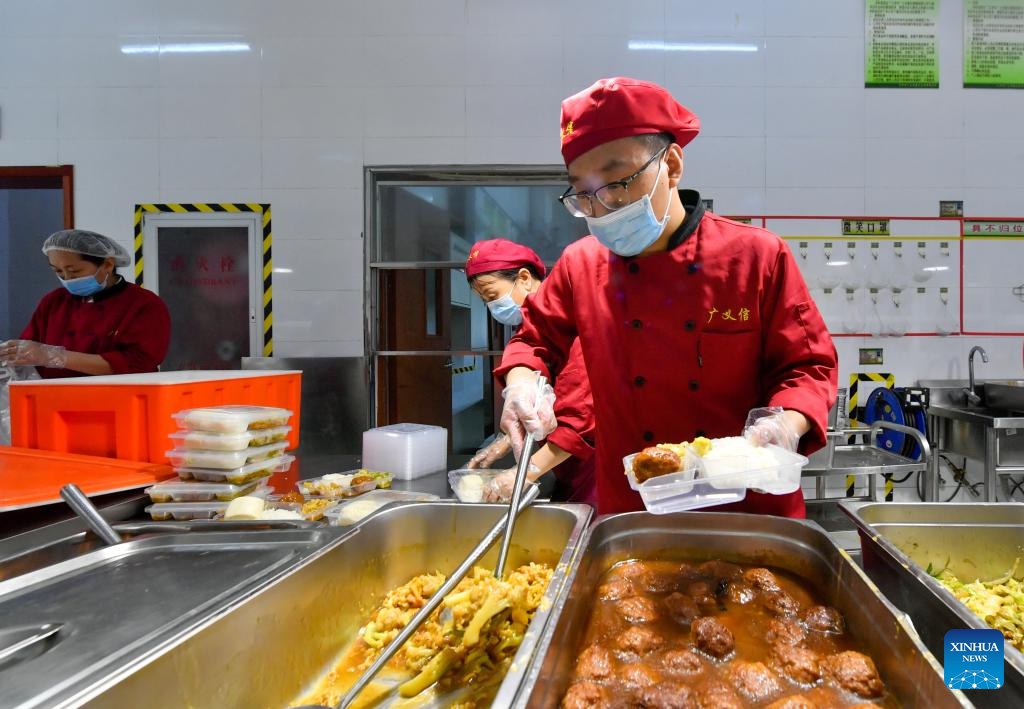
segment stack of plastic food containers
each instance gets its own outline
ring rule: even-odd
[[[166,453],[180,480],[156,484],[145,491],[154,503],[145,509],[154,520],[178,520],[211,519],[223,514],[231,500],[244,495],[262,496],[270,492],[265,482],[274,473],[287,471],[295,458],[285,454],[291,427],[287,425],[292,412],[284,408],[229,405],[185,410],[172,414],[181,430],[170,435],[175,447]]]

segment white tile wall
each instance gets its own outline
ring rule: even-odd
[[[65,88],[60,91],[60,115],[59,136],[63,139],[111,139],[156,138],[159,133],[161,107],[158,90],[154,88],[88,88]]]
[[[261,136],[261,90],[257,87],[244,86],[234,87],[166,87],[159,90],[159,135],[163,138],[257,138]]]
[[[41,88],[10,88],[0,90],[0,147],[4,141],[46,138],[53,138],[57,136],[58,118],[58,93],[55,89]]]
[[[142,201],[255,201],[272,203],[278,265],[293,271],[276,277],[276,343],[280,355],[362,354],[362,290],[363,166],[369,164],[558,163],[558,101],[603,76],[630,75],[663,83],[701,116],[704,132],[687,151],[686,182],[714,199],[718,213],[935,215],[939,199],[964,199],[968,214],[1020,216],[1024,147],[1019,128],[1024,92],[960,89],[961,6],[940,3],[940,90],[864,90],[863,0],[733,0],[713,4],[696,0],[595,0],[585,5],[544,0],[499,3],[488,0],[96,0],[0,0],[0,165],[74,163],[78,222],[130,242],[132,204]],[[1017,375],[1021,370],[1019,338],[884,338],[839,338],[842,371],[855,369],[857,345],[880,342],[900,376],[957,374],[974,339],[991,349],[993,374]],[[125,53],[122,47],[196,43],[241,42],[248,51],[228,53]],[[629,42],[749,44],[754,52],[657,51],[630,49]]]

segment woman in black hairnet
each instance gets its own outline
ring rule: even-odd
[[[46,238],[42,250],[62,286],[43,297],[20,339],[0,343],[0,365],[36,365],[41,377],[50,378],[157,371],[168,350],[170,335],[170,319],[167,307],[156,294],[128,282],[115,269],[132,264],[128,252],[110,238],[91,231],[72,229],[57,232]]]

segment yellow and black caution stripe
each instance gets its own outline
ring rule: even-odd
[[[475,371],[476,367],[475,363],[467,366],[462,366],[456,367],[454,366],[450,368],[452,375],[467,373]]]
[[[135,282],[140,286],[144,286],[143,219],[145,213],[255,213],[261,215],[262,230],[263,300],[263,356],[273,356],[272,280],[272,229],[270,204],[257,203],[144,203],[135,205],[134,222]]]
[[[895,378],[893,374],[889,373],[863,372],[855,372],[850,375],[847,404],[848,408],[848,417],[851,423],[864,423],[864,407],[860,404],[858,388],[861,382],[870,382],[882,384],[891,390],[895,384]],[[855,493],[855,485],[856,475],[846,475],[846,497],[853,497]],[[891,501],[893,484],[890,476],[885,474],[885,489],[886,499]]]

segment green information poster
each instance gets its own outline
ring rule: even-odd
[[[914,88],[939,88],[939,75],[936,27],[938,0],[865,0],[865,87]]]
[[[964,0],[964,83],[964,88],[1024,88],[1024,0]]]

